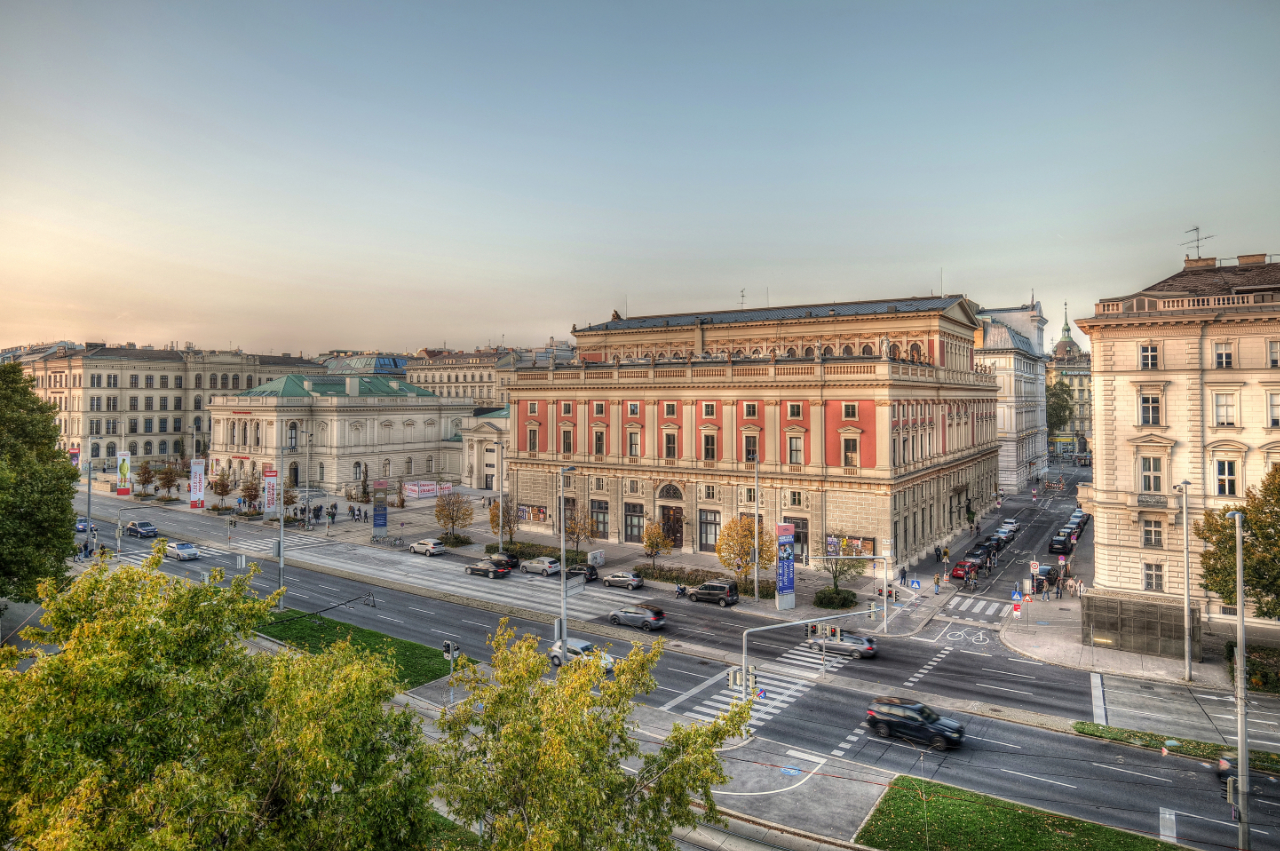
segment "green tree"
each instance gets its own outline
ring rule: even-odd
[[[853,576],[861,576],[865,571],[868,562],[860,559],[844,558],[825,558],[818,561],[818,567],[832,577],[833,589],[839,591],[839,581]],[[828,531],[828,537],[836,539],[839,545],[839,556],[851,556],[874,555],[874,553],[864,551],[860,539],[852,537],[841,531]]]
[[[234,489],[228,468],[223,468],[216,477],[210,480],[208,486],[212,493],[219,497],[219,508],[223,508],[225,499]]]
[[[1046,386],[1046,423],[1050,434],[1056,434],[1065,429],[1072,417],[1074,405],[1073,390],[1060,378],[1055,384]]]
[[[250,654],[242,642],[267,616],[271,599],[256,599],[250,580],[256,569],[220,589],[221,571],[213,571],[214,584],[190,583],[159,572],[163,540],[143,567],[98,563],[61,593],[45,582],[41,587],[44,629],[25,629],[32,649],[0,648],[0,823],[6,848],[153,849],[423,849],[432,847],[428,751],[414,714],[388,706],[399,688],[392,659],[355,651],[344,642],[318,654]],[[25,657],[32,665],[19,676],[14,667]]]
[[[42,401],[32,390],[33,381],[24,375],[20,363],[0,364],[0,598],[27,601],[34,600],[41,579],[63,580],[66,570],[65,561],[75,548],[73,499],[79,474],[65,453],[58,449],[57,407]]]
[[[157,472],[156,477],[160,487],[165,489],[166,496],[171,495],[172,489],[177,486],[180,475],[178,468],[172,465],[166,465]]]
[[[566,539],[573,542],[573,549],[580,550],[582,539],[590,539],[594,537],[595,529],[588,502],[575,501],[573,510],[566,510],[564,521]]]
[[[642,545],[644,554],[651,559],[651,567],[656,566],[656,555],[670,553],[674,545],[673,541],[665,534],[661,524],[651,520],[646,523],[642,536]]]
[[[146,493],[148,488],[156,481],[156,473],[151,467],[149,462],[143,462],[135,472],[134,478],[137,483],[142,486],[142,493]]]
[[[716,553],[722,565],[735,573],[739,580],[745,580],[755,565],[751,552],[755,546],[756,520],[750,517],[739,517],[730,520],[722,526],[716,546]],[[761,569],[771,569],[777,560],[777,543],[775,535],[762,523],[759,536],[759,565]]]
[[[437,793],[460,823],[481,825],[483,847],[497,851],[556,849],[673,849],[672,828],[719,818],[711,788],[728,781],[716,749],[742,732],[749,718],[749,703],[741,703],[707,724],[675,725],[662,742],[643,747],[629,720],[635,697],[656,687],[652,672],[662,652],[661,640],[649,651],[635,644],[627,658],[615,660],[614,678],[608,678],[597,654],[566,664],[554,678],[545,678],[551,666],[533,633],[517,637],[504,618],[491,639],[491,674],[468,660],[454,678],[468,696],[443,712],[438,725],[443,736],[432,752]],[[696,799],[706,805],[706,814],[692,807]]]
[[[255,503],[261,498],[262,492],[261,482],[256,473],[253,473],[240,484],[240,497],[250,504]]]
[[[1254,616],[1262,618],[1280,618],[1280,466],[1273,466],[1258,486],[1246,490],[1244,505],[1228,505],[1206,513],[1192,527],[1194,534],[1206,544],[1200,558],[1202,578],[1201,587],[1219,596],[1226,605],[1236,605],[1236,543],[1235,520],[1226,516],[1233,511],[1241,511],[1245,515],[1244,586],[1246,601],[1254,607]]]

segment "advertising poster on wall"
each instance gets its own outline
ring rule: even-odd
[[[387,533],[387,494],[388,482],[384,479],[374,480],[372,489],[373,501],[373,537],[385,537]]]
[[[776,525],[777,544],[776,589],[776,605],[778,610],[793,609],[795,605],[794,542],[795,528],[794,524],[782,523]]]
[[[277,485],[277,470],[263,470],[263,497],[264,515],[279,516],[278,499],[279,495]]]
[[[201,459],[195,459],[191,461],[190,472],[190,509],[201,509],[205,507],[204,501],[205,481],[205,461]]]
[[[131,468],[130,453],[121,451],[117,455],[117,477],[116,496],[129,496],[131,493]]]
[[[77,448],[72,448],[68,450],[70,458],[71,464],[79,470],[80,468],[80,450]]]
[[[838,537],[828,536],[826,542],[826,553],[828,557],[843,556],[873,556],[875,552],[875,538],[851,536],[844,536]]]
[[[404,482],[404,495],[406,499],[419,499],[419,482]]]

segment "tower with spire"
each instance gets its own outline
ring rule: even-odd
[[[1078,356],[1081,352],[1079,345],[1073,340],[1069,321],[1067,317],[1067,302],[1064,300],[1064,322],[1062,328],[1062,335],[1054,350],[1054,358],[1072,358]]]

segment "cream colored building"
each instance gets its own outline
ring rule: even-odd
[[[979,326],[975,333],[975,359],[990,368],[996,379],[998,387],[997,428],[999,447],[999,485],[1007,493],[1018,493],[1047,472],[1048,438],[1046,419],[1045,364],[1048,359],[1033,338],[1020,332],[1013,324],[1019,324],[1042,339],[1043,318],[1037,304],[1017,308],[978,312]]]
[[[463,454],[461,483],[465,486],[486,490],[497,490],[499,477],[505,472],[506,466],[505,462],[510,451],[510,410],[508,406],[497,410],[478,409],[478,412],[460,432]],[[509,479],[503,489],[509,486]]]
[[[37,395],[59,407],[60,448],[81,450],[82,459],[96,460],[95,469],[113,466],[117,451],[126,451],[139,460],[165,463],[189,455],[192,440],[198,453],[206,448],[208,429],[207,402],[212,391],[249,389],[287,373],[325,375],[325,367],[311,360],[286,354],[276,356],[229,351],[121,346],[87,343],[84,349],[54,349],[24,364],[24,371],[35,379]]]
[[[1069,386],[1073,401],[1071,418],[1064,429],[1052,436],[1051,441],[1055,444],[1056,454],[1065,455],[1090,452],[1092,448],[1093,430],[1093,405],[1092,360],[1090,353],[1083,350],[1072,337],[1064,302],[1064,321],[1061,338],[1055,346],[1046,373],[1046,385],[1054,385],[1060,380]]]
[[[476,404],[498,406],[505,404],[504,393],[499,389],[498,370],[510,367],[515,355],[510,349],[490,348],[471,352],[446,352],[431,357],[413,358],[406,366],[406,380],[427,389],[444,398],[460,398],[473,400]]]
[[[1180,606],[1184,585],[1182,497],[1174,487],[1184,480],[1190,481],[1188,510],[1193,523],[1206,511],[1241,502],[1247,488],[1259,484],[1267,470],[1280,459],[1280,263],[1268,261],[1267,255],[1246,255],[1234,261],[1187,259],[1183,271],[1136,293],[1099,301],[1093,316],[1076,323],[1090,338],[1093,355],[1094,482],[1080,487],[1080,500],[1094,516],[1096,586],[1101,589],[1168,597]],[[1200,587],[1198,557],[1203,547],[1192,534],[1189,590],[1211,619],[1235,614]]]

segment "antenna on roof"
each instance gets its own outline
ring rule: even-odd
[[[1186,246],[1194,244],[1197,252],[1197,259],[1201,259],[1200,248],[1202,243],[1210,239],[1215,238],[1214,235],[1206,236],[1200,236],[1201,227],[1197,226],[1184,232],[1185,233],[1190,233],[1194,232],[1196,235],[1194,239],[1180,244],[1182,246]]]
[[[740,289],[740,303],[739,310],[744,309],[745,305],[745,288]]]

